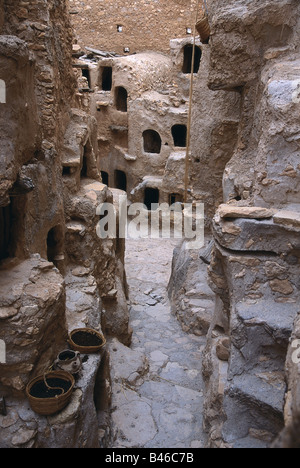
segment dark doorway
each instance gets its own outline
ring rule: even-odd
[[[72,172],[71,173],[72,168],[68,166],[64,166],[62,170],[62,175],[65,176],[70,176]]]
[[[128,98],[128,94],[126,89],[122,87],[117,87],[115,91],[115,102],[117,110],[123,112],[127,112],[128,108],[128,102],[127,104]]]
[[[0,261],[4,259],[9,257],[9,249],[11,233],[11,207],[10,205],[5,207],[0,207]]]
[[[103,184],[108,186],[109,184],[109,174],[106,172],[105,171],[101,171],[101,175]]]
[[[182,72],[185,74],[190,74],[192,70],[193,45],[189,44],[184,47],[184,54],[183,67]],[[194,72],[194,73],[198,73],[200,66],[200,65],[202,54],[200,47],[196,46],[195,51]]]
[[[159,133],[153,130],[147,130],[143,132],[144,150],[146,153],[150,153],[159,154],[161,151],[162,141],[160,136]]]
[[[81,177],[84,178],[89,177],[89,165],[92,157],[93,151],[92,145],[91,144],[89,139],[84,147],[84,148],[81,171]]]
[[[127,178],[126,174],[123,171],[117,170],[115,172],[115,187],[125,192],[127,191]]]
[[[87,79],[89,88],[91,88],[91,81],[90,72],[89,68],[83,68],[82,71],[82,76],[86,78]]]
[[[112,67],[103,67],[102,70],[102,90],[105,91],[111,91],[112,87]]]
[[[187,144],[187,129],[186,125],[174,125],[172,128],[172,133],[174,142],[174,146],[179,147],[185,148]]]
[[[86,150],[85,153],[83,157],[83,161],[82,165],[81,176],[83,178],[87,177],[88,169],[88,165],[87,161]]]
[[[159,200],[160,196],[159,191],[158,189],[150,188],[146,188],[145,190],[144,203],[149,211],[153,208],[152,207],[152,205],[156,205],[159,204]],[[157,207],[153,207],[155,209],[158,207],[156,206]]]
[[[63,254],[63,248],[64,242],[63,231],[61,226],[56,226],[49,231],[47,238],[47,255],[48,261],[54,263],[56,266],[57,257]]]

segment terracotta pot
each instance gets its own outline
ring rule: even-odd
[[[82,363],[79,351],[68,350],[64,350],[66,351],[62,351],[58,356],[57,359],[54,364],[54,368],[56,369],[65,371],[70,373],[73,375],[75,375],[79,373],[82,367]]]

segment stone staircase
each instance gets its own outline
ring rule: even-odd
[[[299,289],[296,283],[298,263],[294,261],[293,247],[295,239],[293,230],[285,231],[285,245],[282,245],[281,254],[273,249],[273,244],[263,237],[259,236],[258,250],[246,251],[242,244],[250,245],[250,233],[252,239],[267,228],[274,221],[241,220],[216,221],[216,236],[222,243],[222,247],[216,240],[210,271],[211,284],[222,305],[214,315],[209,335],[204,370],[207,380],[207,398],[206,407],[214,409],[214,419],[211,424],[207,417],[206,423],[211,434],[212,445],[239,448],[268,448],[284,427],[284,406],[287,389],[286,374],[286,358],[295,320],[299,312]],[[214,342],[221,339],[217,333],[230,340],[230,356],[225,377],[216,371],[218,365]],[[230,241],[219,236],[218,228],[225,229],[230,222],[241,229],[239,250],[232,250],[232,246],[237,246],[237,241]]]
[[[223,437],[225,442],[234,447],[247,443],[251,446],[259,444],[268,445],[282,429],[284,422],[284,402],[286,390],[286,384],[284,371],[286,355],[295,317],[298,311],[298,305],[294,303],[283,305],[263,300],[253,304],[242,302],[237,304],[235,310],[238,324],[232,333],[232,346],[229,370],[229,379],[224,398],[224,406],[227,416],[227,420],[223,427]]]

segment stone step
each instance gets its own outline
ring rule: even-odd
[[[263,443],[270,444],[277,434],[282,430],[284,423],[283,413],[286,385],[283,373],[275,372],[264,372],[266,373],[246,374],[234,378],[230,386],[226,391],[224,402],[226,413],[228,417],[223,427],[223,436],[226,443],[234,446],[242,440],[247,440],[251,434],[255,433],[257,438],[257,443]]]
[[[284,373],[287,349],[297,311],[297,304],[291,302],[283,304],[265,299],[257,301],[243,301],[236,304],[234,308],[234,325],[231,336],[232,342],[229,370],[229,380],[224,399],[225,411],[228,417],[223,427],[223,435],[225,442],[234,447],[244,443],[250,444],[271,443],[282,429],[284,424],[283,412],[286,387]],[[256,433],[257,442],[251,440],[251,434]]]
[[[263,299],[264,300],[239,302],[235,308],[238,319],[247,327],[261,325],[265,327],[266,331],[274,336],[274,339],[288,343],[293,326],[294,321],[297,316],[299,309],[297,302],[286,302],[283,304],[279,302],[278,303],[273,300]]]
[[[298,308],[297,304],[291,303],[281,304],[266,300],[261,300],[254,304],[243,302],[237,303],[234,310],[235,322],[231,335],[232,345],[230,367],[229,373],[231,377],[248,372],[264,372],[265,370],[274,371],[284,371],[287,350],[295,318],[297,316]]]

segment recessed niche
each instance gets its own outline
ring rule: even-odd
[[[63,255],[64,249],[64,240],[63,229],[61,225],[59,225],[54,227],[48,232],[47,241],[47,257],[49,262],[54,263],[54,265],[57,265],[58,257],[62,256]]]
[[[104,67],[100,70],[102,70],[101,77],[101,87],[103,91],[111,91],[112,87],[112,76],[113,70],[112,72],[112,67]]]
[[[127,177],[125,172],[118,170],[116,170],[115,173],[115,188],[116,188],[125,192],[127,191]]]
[[[160,136],[159,133],[153,130],[147,130],[143,132],[144,153],[145,152],[147,153],[160,154],[162,145],[162,141]]]
[[[83,68],[82,71],[82,76],[86,78],[87,79],[89,88],[91,88],[91,79],[90,72],[89,68]]]
[[[16,256],[23,257],[24,251],[24,219],[26,211],[26,194],[10,197],[10,204],[4,207],[0,207],[0,261],[10,257],[12,258]]]
[[[128,109],[128,95],[127,90],[123,87],[117,87],[115,91],[115,104],[118,111],[126,113]]]
[[[4,259],[9,257],[9,251],[11,232],[11,206],[9,205],[5,207],[0,207],[0,261]]]
[[[68,166],[64,166],[62,171],[62,175],[65,176],[70,176],[72,173],[72,168]]]
[[[169,203],[170,205],[174,205],[176,203],[182,203],[183,201],[183,196],[180,194],[174,193],[169,195]]]
[[[145,189],[144,198],[144,203],[149,211],[158,207],[152,205],[157,205],[159,204],[160,194],[159,190],[155,188],[147,188]]]
[[[174,125],[172,128],[172,134],[174,142],[174,146],[176,147],[180,147],[185,148],[187,144],[187,126],[185,125]]]
[[[85,146],[84,145],[84,150],[83,154],[81,170],[81,178],[85,178],[89,177],[89,167],[93,153],[93,149],[90,141],[88,140]]]
[[[185,74],[191,74],[192,69],[193,49],[193,45],[189,44],[184,47],[183,52],[184,55],[182,72]],[[196,46],[195,49],[194,71],[194,73],[198,73],[200,66],[200,65],[202,54],[200,47]]]
[[[109,186],[109,174],[107,172],[103,171],[101,171],[102,183],[105,185]]]

